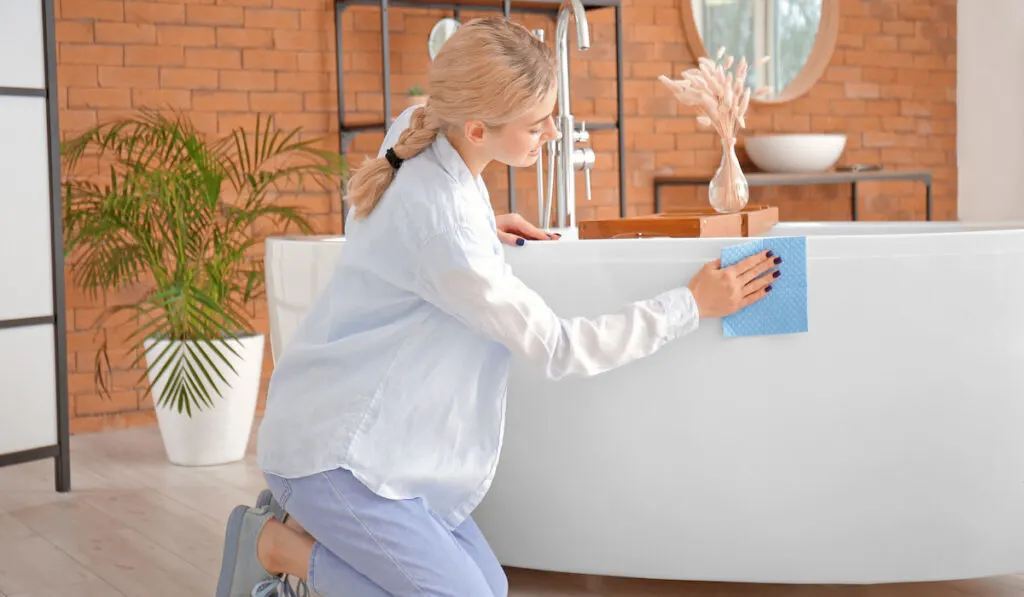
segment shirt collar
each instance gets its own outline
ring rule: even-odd
[[[434,147],[440,163],[443,169],[450,175],[461,183],[467,185],[478,186],[478,181],[474,179],[463,159],[451,144],[444,133],[439,132],[435,141]]]

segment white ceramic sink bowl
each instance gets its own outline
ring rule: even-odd
[[[835,164],[845,148],[846,136],[839,134],[781,134],[777,135],[749,136],[744,139],[746,151],[755,165],[765,172],[796,173],[826,172]]]

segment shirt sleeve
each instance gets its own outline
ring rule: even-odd
[[[517,354],[540,366],[548,378],[559,379],[569,375],[593,376],[652,354],[668,342],[695,330],[699,324],[699,313],[692,294],[687,287],[671,289],[652,298],[631,303],[615,312],[595,317],[560,318],[538,294],[518,279],[494,248],[493,239],[468,226],[458,226],[446,232],[432,237],[422,245],[416,278],[416,291],[427,300],[471,328],[504,345]]]

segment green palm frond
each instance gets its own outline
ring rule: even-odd
[[[245,313],[247,303],[263,294],[264,272],[262,260],[251,257],[251,249],[266,237],[252,235],[266,221],[275,234],[293,227],[310,234],[313,229],[300,210],[274,204],[278,191],[303,189],[308,179],[326,191],[338,191],[346,170],[344,160],[336,153],[316,148],[317,140],[300,140],[300,130],[277,131],[271,118],[257,117],[252,132],[240,127],[221,139],[208,141],[185,116],[143,111],[139,115],[98,126],[62,143],[65,251],[74,282],[92,294],[150,282],[153,289],[136,303],[109,309],[108,315],[125,310],[133,311],[140,327],[129,337],[140,356],[147,363],[144,375],[166,384],[160,404],[188,413],[214,404],[210,389],[222,385],[239,337],[254,333]],[[105,343],[96,357],[96,378],[100,392],[107,395],[110,364]],[[88,160],[97,159],[105,168],[102,178],[75,173]],[[145,350],[146,339],[175,341],[159,354]]]

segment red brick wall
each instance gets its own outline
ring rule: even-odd
[[[187,111],[204,131],[219,135],[238,125],[251,125],[256,112],[274,113],[281,127],[302,126],[310,135],[326,137],[336,147],[337,116],[333,9],[330,0],[58,0],[57,31],[62,133],[69,134],[134,109],[172,107]],[[888,168],[933,168],[937,219],[956,217],[956,0],[842,0],[838,47],[822,79],[806,96],[782,105],[755,105],[750,111],[748,132],[843,132],[850,135],[843,163],[882,162]],[[658,171],[685,170],[709,175],[718,164],[719,149],[711,133],[697,132],[694,121],[655,80],[658,74],[676,75],[694,63],[680,20],[680,0],[624,0],[625,94],[628,202],[630,215],[650,212],[653,206],[652,177]],[[77,432],[152,422],[152,405],[136,382],[141,372],[124,370],[132,359],[120,342],[129,329],[99,331],[115,346],[116,390],[113,401],[101,399],[94,390],[92,372],[98,338],[89,328],[102,308],[137,296],[139,289],[95,301],[68,285],[69,353],[72,429]],[[380,21],[375,9],[353,8],[343,13],[345,98],[352,120],[381,118]],[[573,54],[573,111],[579,119],[611,120],[615,109],[614,27],[611,11],[591,12],[593,49]],[[393,113],[404,108],[404,91],[414,84],[427,85],[426,34],[443,11],[391,9]],[[846,187],[818,187],[752,190],[752,202],[779,204],[784,220],[841,220],[850,218]],[[579,203],[579,218],[618,216],[617,133],[594,131],[591,142],[597,154],[592,203]],[[861,217],[879,219],[923,218],[923,191],[912,183],[863,183]],[[340,231],[340,202],[337,197],[315,195],[292,198],[308,208],[320,232]],[[518,210],[530,219],[536,219],[535,172],[527,169],[516,174]],[[495,166],[486,174],[497,211],[507,210],[507,180],[504,168]],[[673,189],[665,192],[666,208],[704,203],[701,190]],[[361,134],[349,150],[356,161],[376,151],[381,134]],[[553,23],[541,16],[516,17],[530,27],[543,26],[553,38]],[[252,307],[259,327],[266,330],[265,304]],[[268,348],[264,376],[271,372]]]

